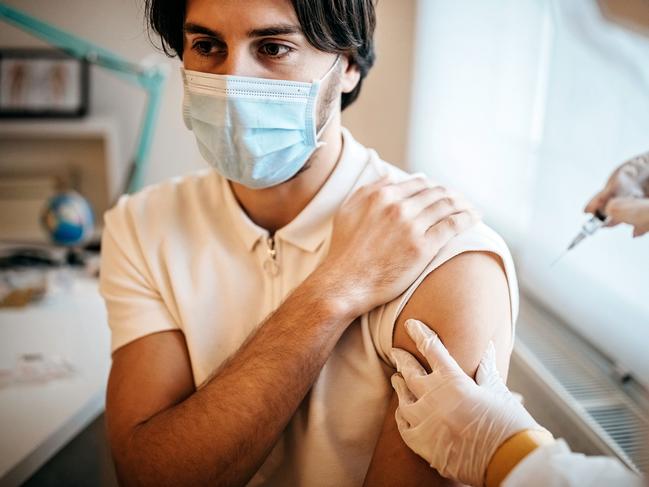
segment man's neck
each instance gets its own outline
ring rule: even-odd
[[[316,150],[307,163],[309,168],[288,181],[279,185],[265,189],[251,189],[234,182],[229,183],[239,204],[253,222],[266,229],[272,234],[292,221],[308,204],[322,187],[334,169],[342,152],[342,135],[339,120],[332,120],[329,126],[320,139],[325,145]]]

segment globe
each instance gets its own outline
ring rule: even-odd
[[[41,221],[44,228],[53,242],[60,245],[71,246],[83,243],[89,239],[94,229],[94,218],[92,208],[85,198],[75,191],[67,191],[55,195],[48,200],[43,211]]]

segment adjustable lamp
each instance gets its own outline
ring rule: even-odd
[[[164,64],[133,63],[101,47],[95,45],[88,41],[48,24],[17,9],[0,2],[0,20],[7,22],[63,51],[72,57],[83,60],[106,69],[116,72],[118,76],[143,88],[147,94],[147,103],[134,156],[131,164],[123,191],[130,193],[134,192],[141,188],[149,155],[155,127],[159,111],[163,88],[168,72],[168,65]]]

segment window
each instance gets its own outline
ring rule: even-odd
[[[586,219],[582,208],[590,197],[603,186],[611,171],[626,159],[649,150],[649,38],[603,19],[596,0],[521,0],[465,1],[419,0],[409,158],[411,167],[463,192],[485,211],[487,222],[508,240],[516,257],[522,290],[549,307],[612,359],[632,371],[635,377],[649,387],[649,236],[633,240],[629,226],[600,231],[551,267]]]

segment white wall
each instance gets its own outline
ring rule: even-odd
[[[404,159],[410,83],[410,61],[413,30],[414,0],[384,0],[379,2],[377,42],[379,49],[377,66],[368,79],[359,101],[344,114],[344,122],[361,141],[377,149],[384,158],[401,164]],[[129,59],[135,61],[157,52],[150,43],[144,28],[142,0],[112,0],[108,2],[97,0],[10,0],[6,3],[89,40]],[[167,59],[172,66],[153,146],[146,182],[150,183],[203,167],[204,163],[197,151],[192,134],[184,126],[181,116],[182,83],[179,74],[177,60]],[[133,152],[144,103],[144,93],[138,88],[115,78],[111,73],[96,67],[92,70],[91,116],[111,116],[118,124],[122,159],[128,162]],[[10,26],[3,25],[0,29],[0,47],[41,46],[45,44]]]
[[[375,148],[383,159],[403,168],[407,167],[406,155],[410,122],[410,105],[414,50],[416,0],[379,0],[377,7],[377,30],[375,39],[377,51],[377,60],[364,85],[359,99],[343,113],[343,124],[349,128],[357,139],[366,145]]]

